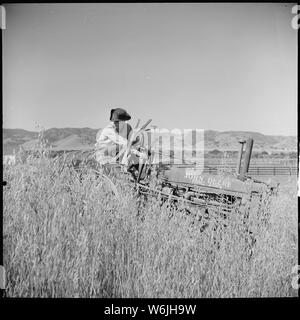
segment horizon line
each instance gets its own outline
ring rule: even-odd
[[[266,134],[258,131],[242,130],[227,130],[207,129],[200,129],[200,130],[209,131],[213,131],[222,133],[229,132],[242,132],[247,133],[245,132],[252,133],[256,133],[261,134],[265,136],[274,136],[293,137],[297,137],[297,134],[293,135],[281,134]],[[85,126],[87,127],[57,127],[43,128],[45,131],[53,129],[85,129],[100,130],[104,128],[95,128],[89,127]],[[35,132],[33,133],[39,132],[37,129],[37,131],[21,128],[7,128],[2,127],[2,130],[7,130],[5,129],[12,130],[22,130],[30,132]],[[196,130],[200,128],[184,128],[183,130]],[[155,126],[159,129],[168,129],[166,128],[160,128],[157,126]],[[179,129],[180,130],[182,129],[178,128],[174,128],[171,130],[175,129]]]

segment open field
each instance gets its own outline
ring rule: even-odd
[[[175,209],[160,205],[156,198],[151,198],[139,211],[136,197],[130,186],[121,181],[117,186],[121,197],[117,200],[88,169],[79,181],[76,172],[64,167],[62,171],[59,164],[52,159],[29,160],[27,163],[4,167],[4,180],[8,181],[8,185],[4,188],[4,264],[7,276],[7,295],[11,297],[190,297],[284,297],[297,296],[298,291],[292,288],[292,269],[298,262],[297,180],[295,176],[287,177],[274,177],[282,179],[278,196],[272,200],[270,224],[266,226],[257,225],[256,243],[249,256],[248,237],[234,212],[227,228],[216,228],[209,226],[203,233],[179,208]]]

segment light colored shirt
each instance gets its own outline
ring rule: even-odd
[[[127,145],[128,141],[129,134],[132,129],[130,125],[128,123],[121,132],[117,132],[114,124],[112,123],[111,123],[103,129],[98,131],[96,138],[96,147],[110,144]]]
[[[113,163],[113,161],[121,150],[123,150],[127,148],[129,141],[133,132],[132,127],[127,123],[121,131],[117,133],[116,127],[112,121],[108,126],[98,132],[96,136],[96,142],[95,146],[96,152],[96,159],[100,164]],[[130,153],[138,157],[140,160],[145,159],[145,155],[137,150],[131,147],[129,153],[125,152],[120,157],[121,163],[127,165],[128,163],[128,156]],[[135,144],[137,140],[132,142]]]
[[[123,129],[119,132],[117,132],[116,127],[112,121],[108,126],[98,132],[96,138],[96,142],[95,146],[96,152],[96,158],[99,163],[103,164],[111,162],[114,157],[118,154],[118,149],[121,150],[126,147],[128,143],[128,139],[132,131],[132,129],[130,125],[126,123]]]

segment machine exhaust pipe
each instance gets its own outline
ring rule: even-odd
[[[239,140],[238,142],[241,144],[238,156],[238,161],[237,165],[236,172],[239,176],[240,173],[241,167],[241,164],[243,152],[244,145],[246,141],[244,140]]]
[[[243,166],[241,171],[241,175],[243,176],[247,174],[249,169],[251,157],[253,144],[253,140],[254,139],[250,138],[246,141],[246,146],[244,160]]]

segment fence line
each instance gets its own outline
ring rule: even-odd
[[[250,175],[297,175],[299,169],[295,166],[289,166],[291,167],[283,166],[250,166],[248,173]],[[208,164],[204,165],[204,173],[213,174],[217,174],[218,172],[224,170],[222,171],[236,172],[236,166],[220,165],[213,165]],[[182,163],[183,164],[176,164],[175,166],[184,168],[185,167],[192,167],[195,165]]]
[[[248,173],[250,175],[297,175],[298,170],[297,167],[285,167],[267,166],[269,167],[263,166],[250,166]],[[215,174],[220,170],[227,170],[233,172],[235,172],[235,167],[218,166],[214,167],[209,166],[205,166],[204,168],[204,172],[207,173]]]

